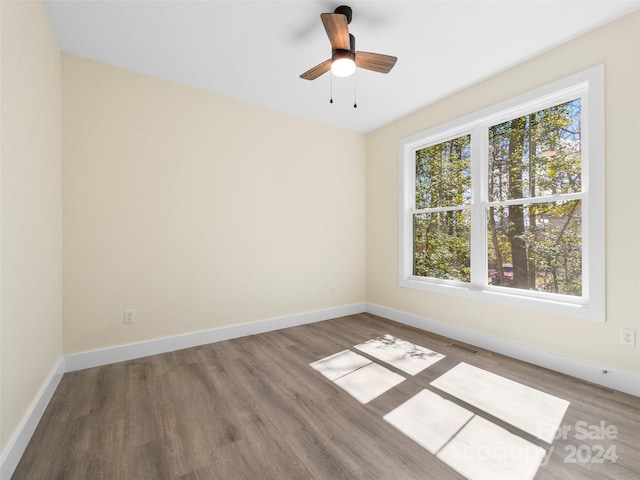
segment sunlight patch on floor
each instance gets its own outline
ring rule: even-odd
[[[445,357],[444,355],[387,334],[377,338],[355,346],[355,348],[373,357],[391,365],[411,375],[415,375]]]
[[[423,390],[383,417],[388,422],[434,455],[473,417],[473,413],[455,404],[428,390]]]
[[[535,476],[540,465],[545,455],[544,449],[515,435],[485,419],[475,415],[464,428],[438,453],[437,457],[469,480],[532,480]]]
[[[404,377],[389,370],[356,353],[349,350],[345,350],[336,354],[324,358],[309,365],[363,404],[372,400],[404,381]]]
[[[512,425],[542,440],[551,443],[569,405],[568,401],[465,363],[460,363],[432,382],[431,385]]]
[[[424,389],[385,415],[383,419],[469,480],[533,480],[546,453],[544,449],[514,434],[456,403],[456,398],[550,444],[569,406],[568,401],[462,362],[431,382],[432,386],[454,397],[452,401],[430,390]],[[350,350],[344,350],[309,365],[360,402],[366,404],[404,381],[404,377],[363,356]],[[359,351],[414,376],[446,356],[389,335],[384,335],[355,346]]]
[[[342,388],[348,393],[362,403],[367,403],[394,387],[406,379],[405,378],[375,363],[372,363],[339,378],[333,382]]]
[[[372,363],[372,361],[349,350],[345,350],[324,358],[310,364],[311,367],[318,371],[327,378],[333,381],[364,366]]]

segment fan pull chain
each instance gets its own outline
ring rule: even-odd
[[[357,97],[356,92],[357,94],[357,76],[355,72],[354,74],[354,103],[353,107],[354,109],[357,108],[357,103],[356,101]]]
[[[333,104],[333,74],[330,73],[330,104]]]

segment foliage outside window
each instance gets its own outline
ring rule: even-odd
[[[603,95],[602,68],[591,70],[458,121],[413,136],[401,142],[401,175],[400,282],[402,286],[460,294],[604,321]]]
[[[492,126],[488,130],[488,244],[489,276],[493,284],[515,288],[578,296],[582,295],[581,167],[582,163],[581,132],[581,97]],[[540,198],[556,198],[562,196],[559,201],[540,201]],[[504,204],[510,200],[519,200],[523,203]]]
[[[416,211],[414,215],[414,257],[413,272],[415,276],[455,280],[467,282],[470,280],[470,193],[471,189],[470,148],[471,139],[470,134],[418,150],[415,155],[416,182],[415,189]]]

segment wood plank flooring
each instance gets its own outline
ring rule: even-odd
[[[640,479],[640,398],[607,389],[484,350],[473,355],[450,346],[454,341],[365,313],[346,317],[65,374],[12,478],[16,480],[129,479],[319,480],[360,479],[366,480],[459,479],[465,478],[383,420],[383,416],[426,387],[546,450],[547,457],[537,472],[536,480],[567,479]],[[462,361],[572,402],[561,424],[572,429],[550,445],[431,387],[429,383]],[[405,381],[364,406],[310,367],[310,363],[386,333],[446,355],[444,359]],[[603,423],[617,428],[615,438],[576,439],[581,426],[599,426]],[[597,456],[600,448],[616,450],[616,463]]]

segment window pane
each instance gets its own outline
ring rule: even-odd
[[[576,193],[581,191],[581,99],[577,99],[493,126],[489,130],[489,201],[498,201],[566,193]]]
[[[413,273],[417,276],[470,282],[470,210],[460,210],[432,213],[414,214],[414,260]]]
[[[471,136],[467,135],[421,149],[416,152],[415,164],[416,172],[416,209],[453,206],[470,203],[471,193],[470,150]]]
[[[582,296],[582,245],[581,200],[557,202],[492,207],[488,208],[488,261],[489,283],[496,285],[576,296]]]

